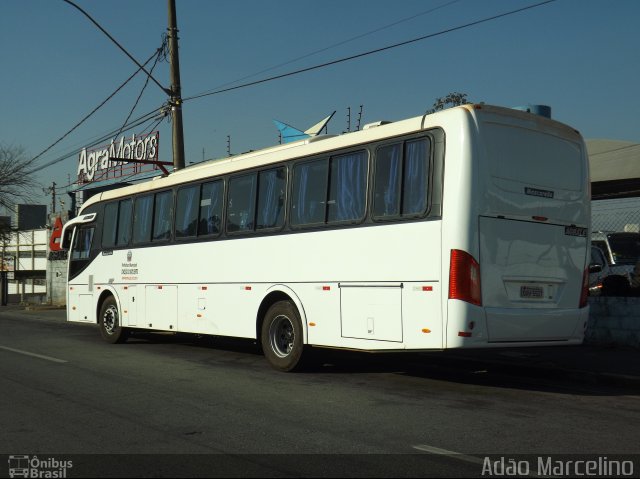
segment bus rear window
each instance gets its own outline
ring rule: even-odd
[[[485,142],[489,165],[493,177],[516,182],[527,185],[535,185],[554,191],[560,190],[581,191],[583,180],[583,173],[580,145],[553,135],[520,127],[490,123],[485,123]]]

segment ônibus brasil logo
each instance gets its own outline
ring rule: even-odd
[[[9,477],[14,478],[67,478],[67,470],[73,467],[72,461],[68,460],[62,460],[51,457],[43,458],[38,458],[38,456],[20,455],[10,455],[8,461],[9,473]]]

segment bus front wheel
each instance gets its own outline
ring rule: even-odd
[[[113,296],[109,296],[103,303],[100,310],[99,320],[100,332],[103,339],[110,343],[120,343],[126,341],[129,332],[124,328],[121,325],[119,310],[115,299]]]
[[[271,306],[266,313],[261,330],[261,344],[265,357],[274,368],[283,371],[292,371],[301,367],[301,362],[304,345],[301,319],[296,306],[290,301],[279,301]]]

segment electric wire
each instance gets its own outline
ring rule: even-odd
[[[268,82],[322,68],[360,58],[396,48],[464,29],[555,2],[557,0],[546,0],[541,2],[450,28],[405,41],[316,65],[278,75],[231,87],[210,91],[184,98],[183,102],[197,99]],[[429,12],[449,5],[459,0],[455,0],[426,12],[420,13],[376,30],[360,35],[331,46],[310,53],[306,55],[275,66],[263,71],[267,71],[334,47],[348,42]],[[163,91],[168,92],[144,68],[100,26],[84,11],[68,0],[63,0],[81,11],[122,49],[139,67],[138,71],[143,70],[149,78],[161,87]],[[154,116],[163,111],[167,115],[163,107],[148,113],[126,125],[126,129],[131,129],[150,120]],[[78,149],[73,152],[56,159],[38,168],[42,169],[64,160],[77,153]],[[34,158],[34,160],[41,156],[77,128],[78,124],[55,143]],[[90,147],[102,142],[111,137],[113,132],[94,142]],[[164,115],[157,124],[164,120]],[[152,56],[144,65],[145,65],[154,57]],[[258,73],[249,76],[254,76]]]
[[[145,135],[147,132],[151,132],[155,130],[166,117],[162,117],[153,125],[148,127],[139,134],[141,136]],[[145,173],[151,173],[149,172],[137,172],[122,178],[118,181],[121,183],[125,182],[129,180],[135,176]],[[78,187],[75,191],[83,191],[93,184],[90,182]],[[143,178],[136,178],[136,180],[148,179],[148,178],[153,176],[157,176],[158,172],[153,172],[153,174]],[[71,182],[71,183],[67,185],[62,189],[66,189],[77,182]]]
[[[147,77],[144,84],[127,117],[123,123],[121,129],[113,138],[117,138],[130,119],[138,104],[149,82],[149,77]],[[166,37],[163,37],[163,43],[157,51],[156,58],[149,72],[152,73],[158,63],[163,56],[166,58],[166,54],[165,52],[167,45],[167,41]]]
[[[69,0],[62,0],[66,3],[72,6],[78,10],[84,15],[99,29],[122,51],[138,66],[140,70],[144,71],[147,76],[166,94],[170,94],[171,91],[162,86],[150,73],[145,70],[144,66],[139,63],[130,53],[95,20],[85,11],[80,7],[73,2]]]
[[[145,114],[130,122],[122,131],[126,131],[141,125],[154,118],[159,114],[164,114],[164,106],[163,106]],[[70,157],[79,153],[83,148],[75,149],[72,152],[62,155],[30,172],[31,173],[41,170],[60,162]],[[91,144],[84,147],[90,148],[111,139],[119,129],[117,127],[96,140]]]
[[[203,93],[207,93],[239,82],[293,63],[298,61],[329,50],[381,31],[411,20],[451,5],[461,0],[451,0],[451,1],[422,12],[417,13],[394,22],[347,39],[319,49],[315,50],[303,55],[267,68],[220,85]]]
[[[183,98],[183,102],[227,92],[260,84],[295,75],[345,62],[382,52],[442,35],[474,26],[542,6],[557,1],[555,0],[547,0],[538,3],[475,21],[409,40],[394,44],[331,61],[309,67],[235,86],[195,95],[189,97]]]
[[[139,73],[140,69],[139,69],[131,75],[113,92],[89,113],[84,117],[62,136],[29,161],[32,163],[34,162],[68,136],[80,126],[110,100]],[[155,51],[154,54],[144,63],[147,64],[158,54]],[[48,163],[44,166],[40,166],[36,169],[40,170],[55,163]],[[35,169],[29,173],[35,172]]]

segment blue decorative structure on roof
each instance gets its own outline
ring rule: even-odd
[[[335,113],[335,110],[333,113],[311,127],[304,131],[298,129],[278,120],[273,120],[281,135],[282,143],[287,143],[304,139],[318,135],[331,119]]]

